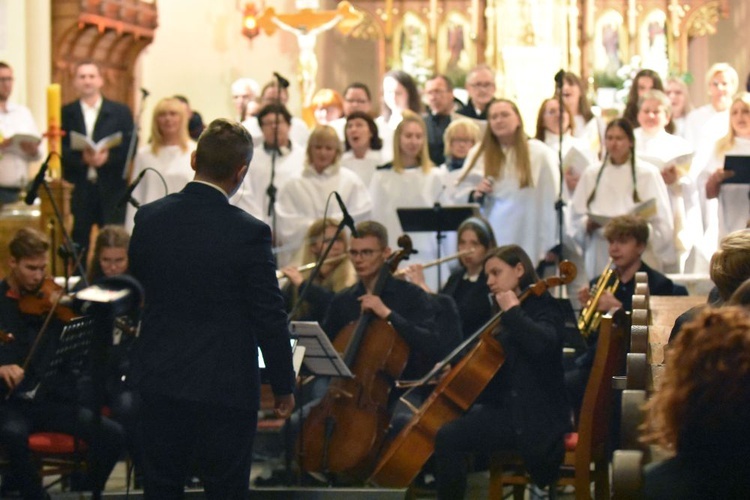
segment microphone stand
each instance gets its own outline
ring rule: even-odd
[[[125,164],[123,175],[127,176],[131,173],[130,167],[135,153],[136,145],[137,144],[140,130],[140,122],[143,110],[144,110],[144,103],[150,94],[146,89],[142,88],[140,90],[142,95],[141,102],[134,122],[127,154]]]
[[[69,293],[69,275],[68,271],[69,259],[72,258],[83,282],[86,287],[89,284],[81,260],[80,253],[73,242],[64,224],[62,215],[53,195],[52,191],[46,179],[42,179],[41,185],[43,186],[53,208],[56,221],[59,226],[63,236],[64,244],[67,247],[63,257],[65,270],[65,292]]]
[[[269,199],[269,203],[267,215],[271,217],[272,241],[272,246],[276,247],[277,225],[277,221],[275,207],[277,189],[274,183],[275,180],[276,160],[279,153],[278,132],[278,128],[280,117],[279,108],[281,105],[281,95],[282,85],[279,75],[276,75],[276,87],[277,91],[276,100],[275,124],[272,148],[271,157],[271,174],[269,184],[266,190],[266,193]],[[273,258],[276,258],[275,253]]]
[[[558,261],[564,260],[563,240],[564,232],[564,210],[565,202],[563,199],[564,179],[563,164],[563,136],[565,131],[563,129],[563,116],[565,111],[562,92],[564,73],[562,69],[555,76],[557,94],[559,107],[558,128],[559,137],[558,158],[559,183],[558,198],[555,204],[558,220]],[[562,286],[558,292],[562,294]]]

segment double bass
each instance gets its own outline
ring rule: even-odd
[[[408,384],[414,388],[420,387],[430,381],[471,346],[470,350],[445,374],[429,397],[419,409],[414,408],[415,413],[408,425],[386,446],[368,482],[381,487],[398,488],[407,488],[433,453],[436,434],[443,425],[460,417],[469,409],[503,364],[505,357],[503,349],[496,337],[503,311],[494,316],[482,327],[458,347],[421,380]],[[560,275],[541,280],[532,285],[518,297],[521,302],[531,295],[540,295],[549,288],[569,283],[576,277],[576,266],[568,261],[564,261],[559,264]],[[401,397],[408,407],[408,393]]]
[[[348,379],[336,379],[331,382],[326,394],[318,405],[313,408],[303,424],[298,449],[301,469],[306,472],[321,473],[329,477],[334,476],[350,481],[363,481],[371,472],[387,430],[391,416],[388,406],[391,390],[406,366],[409,356],[409,347],[388,322],[376,317],[370,311],[362,315],[357,322],[347,326],[339,332],[333,344],[355,377]],[[395,270],[400,262],[413,253],[411,240],[406,234],[397,240],[401,249],[390,256],[382,267],[372,294],[379,295],[385,284],[389,274]]]

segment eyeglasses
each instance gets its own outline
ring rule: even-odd
[[[470,138],[465,138],[457,137],[451,139],[450,142],[453,143],[467,144],[471,144],[475,143],[475,140]]]
[[[363,99],[345,99],[346,102],[350,104],[366,104],[370,101]]]
[[[14,78],[12,77],[0,77],[0,83],[9,83],[14,81]]]
[[[269,121],[261,122],[260,126],[262,127],[260,128],[275,127],[278,125],[284,125],[287,123],[286,122],[282,120],[278,122],[274,121]]]
[[[350,257],[352,260],[358,257],[363,257],[361,258],[367,259],[371,258],[377,253],[381,252],[381,250],[372,249],[354,250],[353,249],[348,252]]]

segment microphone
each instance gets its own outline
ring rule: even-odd
[[[562,89],[564,80],[565,71],[561,69],[556,74],[554,78],[556,84],[556,88],[561,89]]]
[[[273,72],[274,77],[278,80],[279,84],[280,87],[285,89],[289,87],[290,85],[290,81],[285,78],[277,72]]]
[[[50,160],[53,153],[50,153],[45,160],[37,174],[34,179],[30,188],[27,193],[24,201],[28,205],[33,205],[37,197],[39,188],[43,184]]]
[[[126,203],[130,202],[135,208],[139,208],[140,204],[132,198],[132,194],[137,186],[140,182],[148,169],[144,169],[128,187],[126,191],[122,197],[119,201],[117,206],[120,207],[124,206]]]
[[[359,237],[358,233],[357,233],[353,219],[348,212],[345,205],[338,192],[334,191],[334,194],[337,200],[339,206],[342,212],[342,223],[350,229],[352,237],[357,238]]]

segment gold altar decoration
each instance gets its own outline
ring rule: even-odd
[[[299,50],[299,80],[301,91],[303,108],[309,107],[315,90],[318,65],[315,49],[318,35],[323,33],[335,27],[344,35],[348,35],[362,20],[362,13],[357,11],[348,1],[341,1],[336,10],[317,11],[307,7],[293,13],[277,13],[273,7],[268,7],[258,19],[258,27],[271,37],[279,29],[294,34],[297,39]]]

